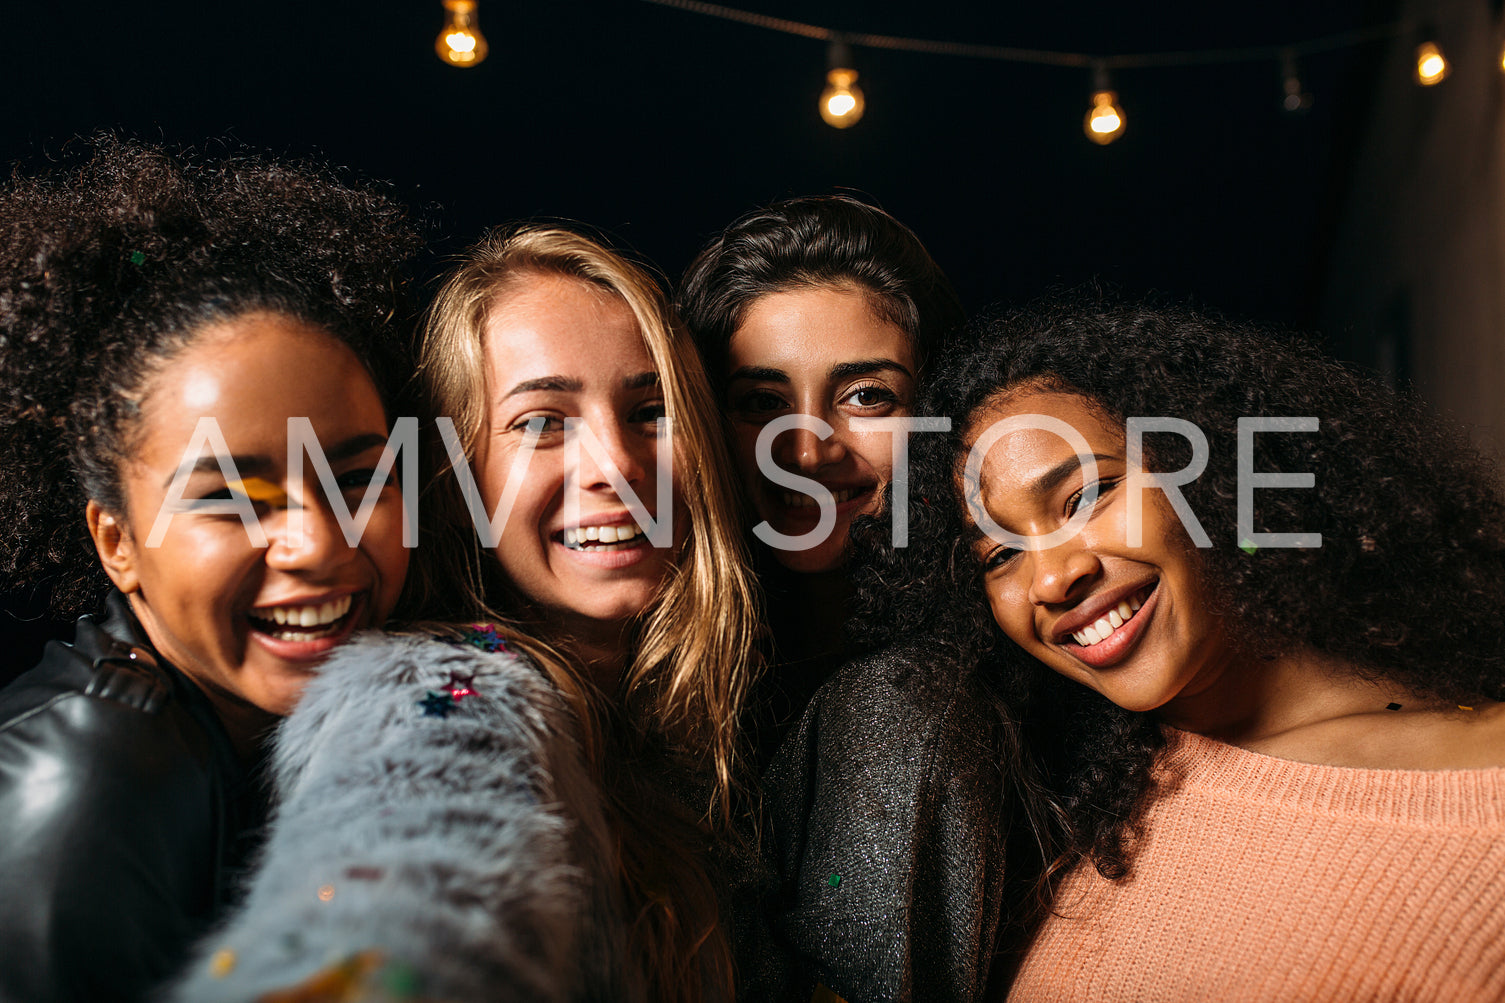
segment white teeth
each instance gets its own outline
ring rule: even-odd
[[[790,492],[782,492],[782,501],[786,507],[797,508],[807,508],[816,507],[819,503],[816,498],[806,494]],[[862,493],[862,489],[848,489],[830,492],[835,503],[840,504],[852,499]]]
[[[642,534],[641,528],[631,523],[619,525],[594,526],[567,528],[563,531],[563,542],[568,547],[579,549],[585,544],[594,543],[603,546],[630,541]]]
[[[286,605],[259,609],[252,614],[256,619],[269,620],[278,625],[297,628],[311,628],[329,625],[343,618],[351,609],[353,597],[349,595],[321,604],[313,605]]]
[[[1071,636],[1079,645],[1088,646],[1100,643],[1121,627],[1141,608],[1142,602],[1136,596],[1120,602],[1104,616],[1088,626],[1072,632]]]

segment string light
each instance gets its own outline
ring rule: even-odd
[[[485,59],[489,50],[486,40],[477,26],[475,0],[442,0],[447,15],[445,24],[436,40],[435,49],[439,57],[448,64],[459,67],[471,67],[477,65]]]
[[[832,41],[828,49],[828,60],[827,85],[820,97],[819,111],[824,121],[836,128],[847,128],[857,123],[865,112],[865,97],[862,90],[856,84],[858,73],[852,68],[853,62],[850,47],[842,40],[838,38]]]
[[[1450,74],[1451,66],[1434,40],[1426,40],[1416,47],[1416,57],[1415,80],[1423,86],[1432,86],[1438,84]]]
[[[1084,131],[1088,138],[1099,145],[1107,145],[1122,136],[1125,126],[1125,115],[1117,103],[1117,95],[1110,87],[1107,68],[1100,63],[1095,67],[1092,106],[1084,118]]]

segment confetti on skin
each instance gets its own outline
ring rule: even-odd
[[[418,702],[418,706],[423,707],[423,716],[445,718],[456,708],[457,704],[454,697],[448,692],[427,691],[424,699]]]
[[[1392,711],[1396,711],[1400,710],[1402,705],[1398,703],[1392,702],[1387,705],[1386,709]]]
[[[288,494],[275,484],[260,477],[250,477],[242,480],[228,482],[227,487],[231,490],[244,495],[253,501],[267,504],[277,508],[288,508],[290,500]]]
[[[1460,710],[1468,711],[1472,711],[1475,709],[1471,706],[1459,705],[1458,706]]]

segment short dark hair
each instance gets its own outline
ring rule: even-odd
[[[1196,551],[1209,603],[1233,620],[1250,653],[1272,656],[1301,646],[1344,660],[1367,677],[1390,680],[1460,705],[1505,697],[1505,512],[1493,466],[1412,394],[1399,393],[1326,357],[1306,341],[1184,309],[1105,301],[1094,293],[1076,293],[995,317],[977,326],[978,341],[959,344],[938,362],[921,396],[921,414],[949,414],[955,423],[949,436],[917,436],[912,446],[911,491],[930,503],[911,505],[910,547],[898,551],[886,544],[887,527],[857,527],[860,629],[873,644],[921,630],[990,664],[1008,682],[1016,708],[1056,766],[1053,786],[1070,821],[1069,849],[1093,857],[1104,874],[1122,874],[1136,814],[1151,790],[1150,767],[1162,741],[1151,716],[1127,712],[1025,657],[992,623],[955,487],[964,438],[975,416],[1000,392],[1035,384],[1079,394],[1119,424],[1130,416],[1173,416],[1193,421],[1207,436],[1211,453],[1205,472],[1182,490],[1214,546]],[[1319,418],[1318,432],[1256,436],[1254,470],[1315,473],[1314,489],[1259,491],[1255,532],[1321,532],[1319,548],[1244,549],[1237,528],[1237,420],[1254,416]],[[1152,470],[1179,470],[1190,458],[1185,439],[1147,434],[1144,453]]]
[[[259,310],[278,312],[324,329],[350,347],[369,370],[390,412],[398,382],[410,311],[400,269],[422,243],[405,210],[375,185],[345,181],[328,168],[237,152],[210,159],[104,134],[69,146],[62,163],[31,176],[19,169],[0,188],[0,427],[0,521],[7,527],[0,545],[0,574],[7,586],[50,587],[54,609],[72,614],[93,606],[108,584],[95,558],[82,513],[87,499],[115,512],[123,509],[118,470],[132,448],[141,388],[157,366],[183,349],[205,325]]]
[[[911,338],[921,367],[932,354],[941,337],[964,322],[962,306],[947,278],[914,233],[883,210],[846,195],[795,197],[746,213],[705,246],[684,273],[676,306],[696,340],[714,384],[724,384],[728,343],[754,301],[767,294],[801,288],[854,284],[870,295],[877,315],[903,329]]]

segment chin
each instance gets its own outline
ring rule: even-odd
[[[845,567],[846,557],[844,550],[829,551],[823,546],[809,551],[788,551],[772,548],[777,562],[790,571],[799,574],[814,574],[835,571]]]

